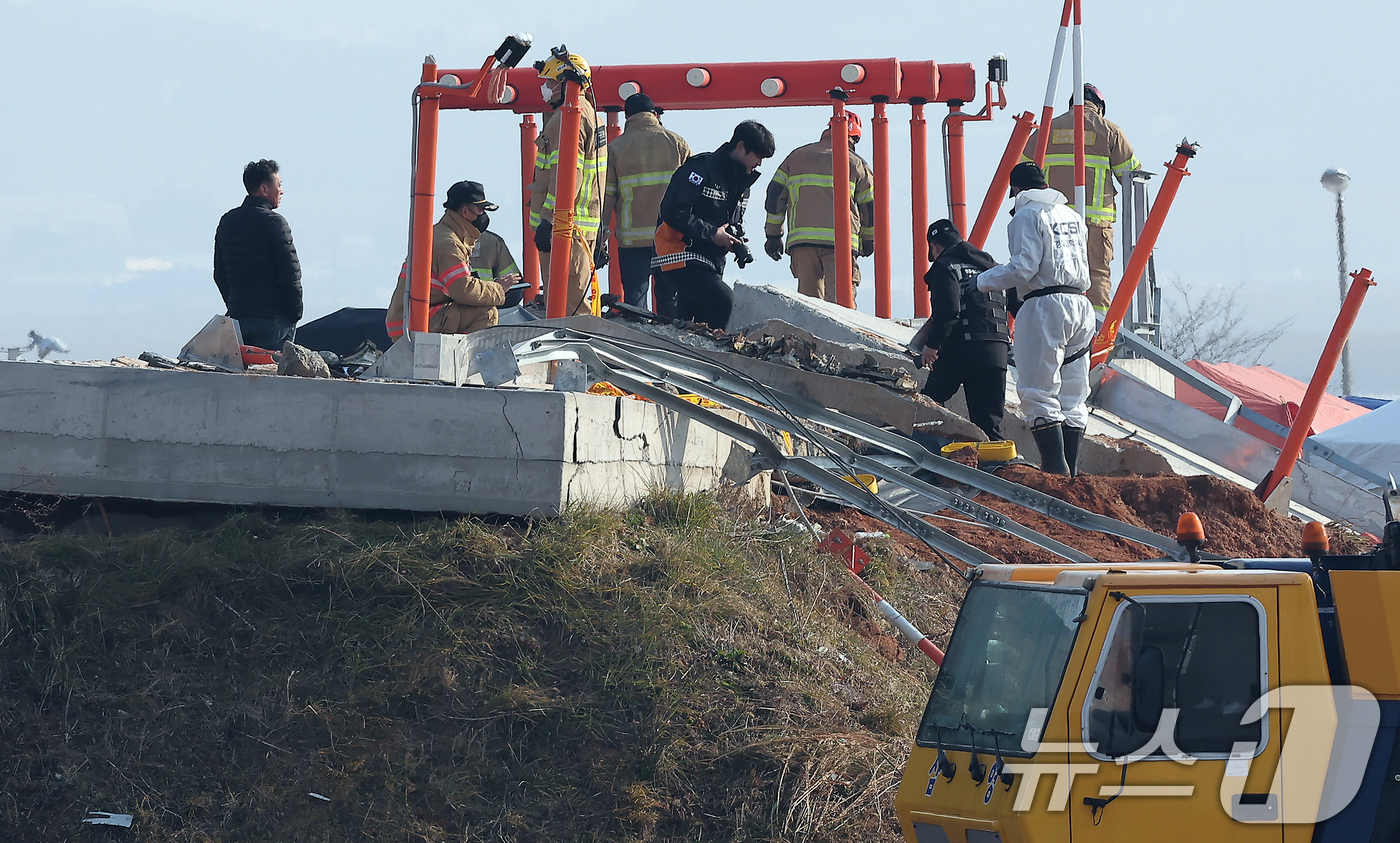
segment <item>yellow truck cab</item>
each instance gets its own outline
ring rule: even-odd
[[[905,839],[914,843],[1061,843],[1065,841],[1387,841],[1400,839],[1400,760],[1394,739],[1400,719],[1400,572],[1394,547],[1400,523],[1386,530],[1388,544],[1374,555],[1186,564],[1164,561],[1117,565],[983,565],[967,592],[895,801]]]

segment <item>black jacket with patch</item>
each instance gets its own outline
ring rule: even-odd
[[[214,256],[214,279],[225,302],[228,316],[235,319],[258,318],[289,320],[294,324],[303,317],[303,296],[300,265],[289,227],[284,217],[274,211],[269,200],[249,194],[240,206],[223,215],[216,230]]]
[[[697,264],[722,273],[726,252],[711,240],[720,226],[729,225],[730,234],[743,238],[742,224],[751,185],[759,178],[759,171],[750,172],[730,155],[732,147],[726,143],[713,153],[703,153],[689,158],[672,176],[660,206],[656,243],[657,255],[653,260],[653,267],[661,270]],[[669,226],[673,233],[664,231]]]

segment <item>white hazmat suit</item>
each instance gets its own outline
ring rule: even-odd
[[[1024,303],[1016,316],[1013,343],[1017,388],[1023,414],[1034,425],[1061,422],[1081,430],[1087,426],[1090,358],[1087,352],[1065,365],[1066,357],[1087,348],[1095,333],[1096,323],[1090,301],[1083,293],[1090,288],[1086,225],[1058,190],[1044,188],[1022,190],[1014,197],[1014,215],[1008,227],[1010,257],[1007,263],[984,271],[977,278],[978,289],[986,291],[1015,289]],[[1061,292],[1035,295],[1046,288],[1068,288]]]

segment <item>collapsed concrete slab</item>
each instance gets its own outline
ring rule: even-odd
[[[272,376],[15,362],[0,366],[0,490],[4,491],[198,502],[549,515],[577,502],[626,506],[657,486],[694,491],[749,477],[750,451],[732,439],[653,404],[627,399],[531,389],[451,388],[437,385],[288,378]]]
[[[913,358],[906,354],[898,354],[867,344],[856,345],[831,341],[779,319],[772,319],[746,329],[744,338],[750,341],[763,338],[789,338],[797,341],[814,354],[825,356],[845,368],[875,367],[905,372],[916,383],[916,387],[921,390],[928,376],[928,370],[917,366]]]
[[[735,302],[729,324],[731,330],[744,329],[776,318],[830,341],[851,345],[871,347],[902,356],[909,341],[913,339],[916,329],[896,322],[801,294],[796,291],[773,286],[753,286],[739,283],[734,286]]]

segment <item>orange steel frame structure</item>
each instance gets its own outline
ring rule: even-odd
[[[877,316],[891,317],[891,267],[888,103],[905,103],[911,107],[911,186],[915,316],[928,316],[928,299],[918,282],[929,267],[925,235],[928,223],[926,103],[946,103],[961,136],[961,123],[968,119],[990,119],[994,107],[991,82],[986,85],[987,106],[977,117],[961,112],[962,106],[976,100],[978,84],[975,66],[884,58],[828,61],[593,66],[592,84],[599,111],[607,113],[609,139],[620,133],[617,116],[627,96],[642,91],[667,110],[743,109],[788,106],[832,106],[836,231],[849,230],[849,170],[840,164],[847,150],[845,108],[860,103],[873,104],[872,136],[876,207],[875,279]],[[409,265],[409,330],[427,332],[439,111],[446,109],[513,112],[521,115],[522,269],[532,300],[539,290],[540,264],[529,221],[529,198],[535,160],[536,114],[548,114],[533,68],[506,70],[506,102],[493,103],[470,90],[482,70],[439,69],[431,57],[424,64],[416,95],[415,158]],[[565,260],[573,204],[562,199],[577,192],[561,178],[552,257]],[[838,302],[853,308],[852,263],[849,251],[838,248]],[[964,201],[965,169],[960,141],[946,160],[951,194]],[[578,86],[568,82],[562,116],[566,126],[577,121]],[[566,144],[561,151],[561,177],[576,169],[576,148]],[[564,316],[563,295],[546,307],[549,317]],[[619,292],[619,276],[609,271],[609,290]]]

